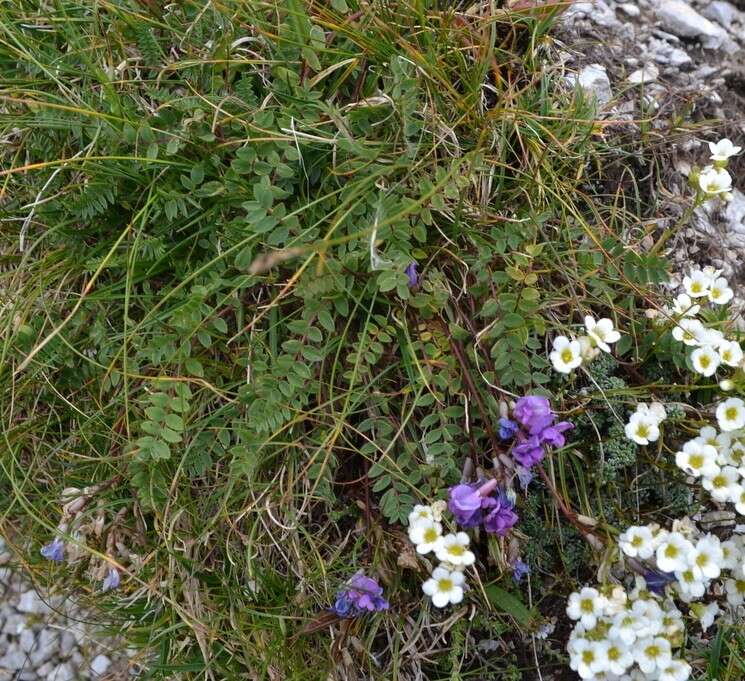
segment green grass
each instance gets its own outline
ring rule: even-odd
[[[536,390],[550,391],[559,410],[577,420],[580,436],[546,467],[560,494],[607,538],[641,512],[686,508],[679,482],[667,482],[654,453],[629,453],[605,404],[619,410],[656,391],[676,369],[670,349],[665,370],[628,377],[626,361],[653,352],[643,307],[658,304],[649,286],[666,277],[666,262],[639,249],[657,207],[653,193],[633,179],[657,168],[655,143],[618,150],[603,137],[591,103],[565,85],[550,30],[553,16],[501,10],[480,14],[433,2],[359,4],[356,0],[183,3],[58,0],[45,6],[22,0],[0,8],[0,99],[2,255],[0,495],[7,500],[0,526],[33,576],[100,608],[139,647],[150,678],[383,679],[532,679],[538,654],[544,671],[564,668],[565,622],[536,653],[529,635],[551,616],[562,618],[563,599],[574,584],[593,575],[593,555],[540,482],[518,501],[523,521],[511,542],[480,540],[481,580],[504,591],[473,589],[468,607],[445,616],[424,606],[418,590],[426,566],[398,562],[408,545],[402,521],[415,501],[440,499],[466,463],[487,468],[503,448],[493,433],[502,400]],[[630,330],[621,357],[572,383],[559,380],[547,364],[545,334],[577,323],[592,309]],[[392,603],[390,613],[330,626],[324,613],[339,585],[357,568],[379,577]],[[73,564],[49,565],[37,553],[60,523],[66,488],[90,489],[76,515],[67,517],[66,537],[82,554]],[[513,585],[506,564],[514,550],[534,560],[531,595]],[[102,596],[97,574],[108,554],[124,574],[120,591]],[[404,269],[417,260],[421,286],[411,290]],[[475,645],[488,639],[509,646],[487,655]],[[670,138],[686,131],[670,121]]]

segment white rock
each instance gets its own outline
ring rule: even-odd
[[[23,630],[27,628],[26,619],[22,616],[15,613],[12,613],[8,615],[2,628],[2,633],[16,636],[21,634]]]
[[[94,658],[90,664],[90,671],[96,676],[100,676],[106,673],[111,665],[111,660],[105,655],[101,654]]]
[[[579,73],[576,81],[579,85],[586,93],[595,97],[599,105],[605,105],[611,100],[613,95],[609,78],[605,68],[599,64],[592,64],[583,68]]]
[[[41,679],[45,679],[49,678],[55,666],[50,662],[40,665],[36,670],[37,675]]]
[[[36,638],[32,630],[26,629],[20,634],[19,644],[21,648],[24,652],[29,653],[33,650],[36,644]]]
[[[653,64],[646,64],[644,67],[633,72],[627,79],[628,83],[635,84],[650,83],[656,81],[659,75],[659,69]]]
[[[47,679],[55,681],[73,681],[76,675],[74,670],[67,662],[56,666],[48,676]]]
[[[633,3],[622,3],[618,5],[618,9],[626,14],[631,17],[637,17],[640,15],[641,11],[637,5]]]
[[[687,3],[682,0],[661,0],[656,8],[656,14],[664,30],[684,38],[699,38],[704,47],[714,49],[720,48],[728,37],[726,31],[713,23],[697,12]]]
[[[48,628],[43,628],[39,633],[36,647],[30,653],[30,659],[33,666],[38,667],[57,654],[59,640],[59,636],[56,630]]]
[[[35,591],[32,589],[22,593],[18,604],[16,608],[20,613],[35,614],[47,614],[52,611]]]
[[[622,23],[618,20],[614,11],[604,0],[595,0],[592,11],[588,14],[588,18],[594,23],[606,27],[611,28],[618,27]]]
[[[656,38],[651,38],[647,45],[649,56],[658,63],[663,64],[668,64],[672,66],[679,67],[691,64],[693,59],[682,49],[669,44],[667,41]]]
[[[74,635],[68,631],[65,631],[61,634],[59,646],[59,653],[60,657],[65,658],[69,657],[72,653],[76,645],[76,640]]]
[[[739,18],[740,13],[731,3],[719,0],[715,0],[702,8],[702,15],[711,20],[719,23],[725,28],[730,28],[733,21]]]
[[[27,662],[27,656],[17,643],[11,643],[5,651],[3,657],[0,657],[0,669],[15,671],[23,669]]]

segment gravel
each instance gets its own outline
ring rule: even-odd
[[[37,592],[20,573],[10,568],[12,556],[6,549],[5,541],[0,537],[0,681],[70,681],[91,680],[122,681],[133,678],[134,672],[130,671],[129,656],[118,641],[101,634],[90,621],[91,617],[69,601]]]

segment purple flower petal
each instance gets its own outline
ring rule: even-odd
[[[518,558],[514,565],[513,570],[513,578],[516,583],[520,583],[524,577],[530,574],[530,566]]]
[[[503,417],[499,419],[499,437],[503,440],[510,440],[514,438],[519,428],[518,424],[510,419],[509,419]]]
[[[484,498],[479,494],[478,487],[474,485],[460,484],[451,488],[449,493],[450,497],[448,504],[449,509],[455,518],[457,523],[464,528],[469,528],[477,526],[481,521],[482,516],[481,511]]]
[[[104,592],[118,588],[120,584],[120,576],[118,570],[114,567],[110,567],[108,570],[107,575],[103,581],[102,587],[102,591]]]
[[[409,280],[409,287],[413,288],[418,285],[419,278],[417,270],[418,264],[414,261],[406,268],[405,272]]]
[[[40,550],[40,554],[47,559],[56,562],[62,562],[64,559],[64,553],[65,545],[61,538],[57,537],[49,543],[43,546]]]
[[[514,414],[518,422],[532,435],[536,434],[553,424],[555,417],[551,409],[550,404],[547,398],[540,396],[524,396],[519,399],[515,405]]]

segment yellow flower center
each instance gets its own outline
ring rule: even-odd
[[[736,419],[738,414],[738,410],[736,406],[731,406],[725,409],[725,415],[726,419],[732,421]]]
[[[653,644],[645,647],[645,654],[651,658],[655,658],[661,654],[661,651],[658,645]]]
[[[564,363],[568,363],[572,361],[573,357],[573,354],[571,348],[567,347],[568,348],[563,349],[561,353],[561,358]]]
[[[451,579],[447,578],[443,578],[438,581],[438,589],[443,592],[450,592],[453,588],[453,583]]]
[[[691,286],[691,291],[695,293],[701,292],[702,290],[702,286],[700,282],[698,281],[694,281]]]
[[[434,527],[430,527],[425,530],[424,535],[424,539],[426,543],[431,543],[435,541],[438,537],[438,532]]]
[[[700,454],[696,454],[689,457],[689,463],[692,468],[697,469],[702,468],[704,461],[704,457]]]
[[[708,555],[704,554],[699,554],[696,558],[696,565],[700,567],[702,567],[708,564],[709,563],[709,559]]]
[[[641,537],[639,536],[634,536],[631,541],[631,545],[634,547],[638,547],[642,545],[643,541]]]
[[[724,488],[727,484],[727,479],[723,475],[719,475],[712,478],[712,483],[713,487],[718,488]]]
[[[461,556],[465,553],[465,549],[462,545],[458,544],[453,544],[448,547],[448,551],[451,555],[456,556]]]
[[[678,547],[673,544],[668,544],[665,549],[664,553],[666,557],[670,558],[674,558],[679,555],[679,551]]]
[[[583,613],[590,614],[594,612],[594,607],[592,599],[582,599],[580,604],[580,608]]]
[[[709,367],[711,363],[711,358],[707,355],[704,354],[699,357],[699,362],[702,368],[704,368],[704,369]]]
[[[591,664],[595,659],[594,651],[588,649],[582,652],[582,659],[585,664]]]
[[[637,436],[641,438],[647,438],[649,434],[649,427],[645,424],[639,424],[637,427]]]

